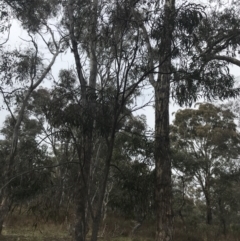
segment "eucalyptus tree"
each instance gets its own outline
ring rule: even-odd
[[[73,145],[67,124],[70,122],[72,123],[77,121],[78,116],[74,115],[76,110],[76,109],[71,112],[69,107],[72,99],[74,99],[79,91],[73,90],[72,85],[71,73],[67,71],[61,71],[59,79],[59,83],[54,82],[52,89],[41,87],[34,91],[29,102],[28,110],[38,121],[43,123],[42,133],[39,137],[39,143],[48,147],[48,151],[52,164],[47,167],[52,170],[53,170],[52,177],[51,199],[48,211],[50,211],[49,215],[54,216],[54,221],[63,221],[63,219],[68,217],[68,211],[74,195],[71,187],[73,187],[76,180],[76,167],[77,163],[76,150]],[[66,82],[62,81],[63,76],[67,77]],[[69,89],[67,93],[65,88]],[[43,195],[42,199],[47,195]]]
[[[215,215],[220,228],[220,232],[226,237],[228,233],[231,229],[231,226],[235,226],[237,223],[239,213],[238,212],[240,203],[239,200],[239,176],[240,178],[239,171],[239,162],[234,169],[233,166],[231,172],[225,170],[219,173],[218,177],[214,184],[214,204],[213,202],[214,207]]]
[[[77,211],[76,234],[76,240],[84,240],[86,233],[86,212],[89,202],[86,198],[88,193],[88,184],[90,179],[94,123],[100,123],[96,118],[98,102],[112,104],[111,110],[105,107],[100,110],[111,113],[112,118],[104,118],[110,126],[105,125],[105,130],[113,131],[104,135],[109,145],[109,157],[106,163],[106,173],[99,203],[99,208],[102,202],[107,181],[115,136],[116,124],[122,109],[128,98],[130,98],[137,86],[147,77],[155,89],[155,148],[156,176],[157,240],[173,240],[173,215],[171,205],[171,163],[169,149],[169,97],[173,97],[180,105],[190,105],[201,96],[209,99],[218,97],[223,99],[237,94],[238,89],[234,89],[234,79],[229,73],[228,63],[239,63],[228,56],[221,56],[222,51],[228,48],[234,51],[238,48],[237,36],[238,20],[237,7],[232,11],[218,11],[190,1],[184,3],[173,0],[167,0],[163,3],[156,1],[135,1],[107,2],[96,1],[78,1],[70,0],[64,2],[64,16],[62,21],[69,36],[69,44],[74,57],[81,98],[79,102],[84,114],[89,117],[82,121],[81,131],[83,135],[80,144],[81,153],[79,157],[84,168],[79,171],[82,180],[86,180],[85,185],[81,180],[78,193],[84,193],[83,197],[79,197],[79,207]],[[105,90],[117,89],[113,95],[107,96]],[[98,211],[93,219],[98,223],[101,211]],[[223,30],[223,24],[228,28]]]
[[[201,4],[194,1],[185,1],[167,0],[163,2],[155,1],[148,2],[148,5],[144,5],[133,10],[134,16],[138,22],[142,38],[146,47],[146,69],[151,70],[148,76],[150,82],[153,86],[155,93],[155,151],[156,173],[156,185],[157,229],[156,240],[173,240],[173,214],[171,206],[172,195],[171,180],[171,166],[169,136],[169,97],[173,98],[179,105],[190,105],[201,97],[209,99],[233,97],[238,94],[239,89],[234,87],[234,79],[229,70],[229,64],[234,64],[240,66],[237,57],[239,45],[238,39],[239,37],[239,6],[235,1],[228,5],[221,5],[220,1],[211,1],[211,3]],[[210,4],[214,2],[218,7],[214,8]]]
[[[14,159],[15,161],[13,168],[11,171],[11,178],[6,182],[6,178],[3,174],[0,181],[5,185],[0,188],[7,188],[11,190],[8,194],[7,199],[8,210],[13,210],[16,206],[20,207],[31,203],[31,200],[38,198],[50,184],[51,173],[47,170],[41,170],[35,171],[35,168],[42,166],[49,166],[51,162],[46,150],[46,146],[39,145],[37,139],[42,130],[42,123],[31,117],[25,111],[22,121],[21,127],[19,131],[19,137],[18,141],[17,152]],[[6,117],[3,128],[1,130],[1,134],[4,138],[0,141],[1,159],[1,170],[5,171],[8,166],[7,161],[11,151],[11,140],[15,123],[11,116]]]
[[[50,12],[43,16],[37,16],[37,5],[31,5],[31,8],[29,9],[25,1],[4,1],[2,4],[10,9],[9,12],[20,21],[22,25],[26,30],[28,34],[28,40],[24,41],[28,43],[25,48],[18,50],[13,50],[1,51],[1,70],[1,92],[3,99],[14,123],[13,131],[11,139],[11,150],[7,158],[3,184],[12,178],[14,167],[16,165],[15,156],[16,158],[20,130],[25,111],[32,93],[45,79],[50,77],[50,71],[55,62],[57,57],[64,48],[63,43],[63,36],[57,37],[54,34],[55,29],[50,28],[48,19],[53,16]],[[9,202],[8,198],[9,194],[9,188],[1,189],[0,227],[1,226],[8,211],[8,206]],[[49,62],[45,60],[40,52],[39,44],[36,40],[36,34],[42,39],[48,53],[50,60]],[[14,105],[17,104],[18,108],[16,114],[12,110],[12,105]],[[46,41],[46,35],[43,34],[48,34],[49,41]],[[43,7],[39,1],[36,1]]]
[[[218,196],[218,200],[224,200],[224,191],[228,189],[226,185],[223,185],[222,180],[224,177],[229,176],[236,171],[236,167],[240,165],[238,164],[240,145],[240,136],[234,122],[234,115],[228,110],[224,110],[211,104],[200,104],[198,109],[186,109],[177,112],[171,131],[171,135],[173,148],[179,152],[179,156],[174,163],[177,169],[181,171],[183,174],[192,179],[196,186],[199,187],[205,199],[206,207],[206,223],[211,225],[213,217],[212,212],[216,196]],[[219,206],[224,209],[228,205],[223,203]]]
[[[235,3],[225,9],[213,10],[189,0],[185,2],[173,0],[157,1],[131,1],[127,0],[117,1],[84,0],[48,1],[5,1],[12,8],[16,16],[20,18],[25,28],[35,33],[39,32],[42,27],[46,27],[44,20],[49,17],[57,15],[62,19],[60,23],[55,25],[58,29],[61,25],[60,36],[67,36],[65,46],[71,50],[74,59],[79,92],[78,105],[74,107],[82,119],[78,130],[78,134],[74,140],[79,160],[79,177],[75,196],[77,201],[75,232],[75,240],[85,240],[87,229],[87,218],[90,211],[94,223],[93,240],[96,240],[101,213],[101,207],[105,191],[118,123],[124,116],[123,111],[126,105],[133,106],[133,96],[147,77],[155,90],[155,142],[157,229],[156,240],[173,240],[173,214],[171,206],[172,193],[171,182],[171,163],[169,149],[169,98],[173,97],[180,105],[191,104],[198,99],[199,95],[209,98],[234,96],[238,93],[233,87],[234,82],[233,77],[229,74],[228,63],[239,64],[238,60],[228,54],[236,54],[238,49],[238,16],[239,6]],[[107,155],[103,181],[96,213],[91,212],[88,198],[93,160],[93,141],[95,128],[99,128],[99,133],[107,141]],[[46,43],[50,51],[56,51],[57,45]],[[228,48],[226,55],[221,54]]]
[[[80,92],[80,98],[78,103],[79,113],[82,118],[81,126],[78,129],[78,136],[75,136],[74,143],[78,148],[79,168],[79,175],[80,177],[75,197],[77,202],[75,232],[75,240],[85,240],[87,229],[87,219],[90,214],[93,221],[92,234],[92,240],[96,240],[101,218],[101,213],[113,152],[116,133],[118,132],[122,122],[126,116],[131,115],[131,110],[134,105],[134,98],[138,92],[139,85],[146,79],[147,71],[140,71],[143,60],[140,56],[144,49],[141,45],[141,39],[139,38],[138,25],[132,17],[130,10],[134,3],[127,1],[122,1],[121,4],[117,1],[77,1],[71,0],[66,2],[65,9],[65,14],[63,20],[66,30],[69,34],[69,43],[74,57],[75,65]],[[93,152],[93,147],[94,139],[96,134],[105,140],[106,146],[106,155],[103,167],[103,176],[101,184],[99,188],[97,207],[95,213],[91,209],[90,201],[88,199],[91,183],[91,172],[94,165]]]
[[[33,99],[30,103],[29,107],[33,112],[34,116],[40,119],[43,115],[48,127],[45,131],[47,141],[51,144],[57,163],[62,174],[59,177],[64,183],[63,191],[65,196],[70,195],[74,207],[78,205],[76,197],[78,194],[78,189],[75,189],[75,184],[82,180],[78,169],[79,167],[81,172],[82,158],[80,154],[83,143],[81,141],[84,129],[83,130],[84,123],[89,116],[88,110],[83,111],[81,103],[81,94],[76,76],[72,70],[62,70],[59,75],[59,81],[55,83],[52,90],[40,89],[33,94]],[[86,214],[87,212],[87,218],[84,224],[88,228],[89,218],[93,219],[93,225],[98,228],[99,223],[94,222],[93,210],[100,212],[98,222],[103,218],[103,201],[105,205],[109,192],[101,192],[103,185],[101,181],[102,176],[106,175],[106,164],[110,169],[110,163],[106,163],[110,149],[109,150],[108,136],[111,132],[113,128],[118,140],[126,131],[129,143],[132,135],[131,132],[144,129],[146,127],[141,122],[133,117],[130,109],[132,100],[128,100],[125,106],[121,106],[122,110],[119,117],[114,116],[114,107],[117,111],[118,106],[112,106],[114,103],[116,92],[116,87],[110,83],[102,81],[101,85],[99,84],[96,89],[96,96],[95,125],[93,129],[92,154],[92,160],[88,192],[85,197],[88,200]],[[114,145],[112,152],[115,153],[119,148],[124,151],[123,147]],[[66,155],[60,151],[62,145],[67,146]],[[112,118],[117,118],[116,126],[112,127]],[[105,189],[111,186],[110,182],[105,182]],[[136,148],[140,145],[136,137]],[[103,195],[101,203],[99,205],[99,198]],[[74,191],[72,191],[67,187],[72,186]]]

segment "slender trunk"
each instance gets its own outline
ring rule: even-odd
[[[8,206],[5,198],[3,198],[1,202],[0,211],[0,236],[2,233],[3,225],[5,220],[8,213]]]
[[[12,177],[14,165],[15,163],[15,158],[17,151],[19,135],[19,130],[22,123],[23,116],[28,104],[29,98],[30,98],[33,91],[40,85],[47,75],[51,69],[55,62],[57,57],[59,54],[59,49],[56,49],[56,51],[52,58],[51,62],[49,64],[43,72],[39,79],[34,83],[31,84],[28,89],[25,95],[21,106],[16,119],[14,128],[13,132],[11,150],[10,154],[7,160],[8,165],[5,171],[3,180],[3,184],[8,182]],[[5,218],[8,212],[9,203],[9,196],[11,191],[8,187],[8,186],[4,188],[4,190],[0,189],[1,206],[0,207],[0,230],[2,230],[2,226]]]
[[[224,213],[224,208],[223,206],[221,197],[219,197],[218,202],[219,209],[220,221],[220,225],[221,223],[220,227],[222,231],[222,233],[226,238],[227,232],[226,221]]]
[[[172,199],[171,170],[170,146],[169,137],[169,105],[170,89],[171,67],[172,35],[174,27],[175,0],[166,0],[164,8],[164,18],[163,23],[164,29],[164,33],[161,38],[159,68],[159,73],[157,81],[154,88],[155,90],[155,154],[156,172],[156,187],[155,191],[156,207],[157,228],[156,231],[156,241],[173,241],[173,222]]]
[[[75,241],[84,241],[86,240],[86,236],[88,229],[88,227],[86,218],[86,201],[87,203],[86,196],[86,188],[84,182],[83,184],[81,180],[78,183],[79,187],[76,191],[76,209],[75,213],[76,217],[75,221],[74,234]]]
[[[75,227],[75,241],[85,241],[88,228],[88,217],[89,209],[88,205],[89,191],[89,184],[91,167],[92,155],[92,140],[93,126],[94,104],[95,100],[94,98],[96,81],[97,71],[97,64],[95,52],[95,43],[96,39],[91,35],[90,54],[90,71],[89,86],[87,86],[87,82],[83,75],[82,70],[81,60],[78,51],[78,43],[75,34],[74,27],[75,29],[74,14],[74,8],[75,0],[69,0],[68,3],[67,10],[69,25],[69,31],[77,72],[81,90],[81,98],[83,113],[87,113],[87,117],[83,125],[82,129],[81,154],[79,155],[79,159],[81,168],[80,173],[80,178],[77,184],[76,192],[76,209],[75,216],[76,214]],[[95,33],[96,22],[97,16],[93,14],[94,18],[93,22],[91,26],[91,34],[94,35]],[[95,4],[97,4],[97,0],[95,0],[93,10],[95,10]],[[90,87],[89,92],[87,94],[87,87]]]
[[[211,204],[211,200],[209,192],[207,192],[206,195],[206,209],[207,207],[206,214],[206,223],[209,225],[213,224],[212,223],[212,211]]]
[[[79,174],[78,180],[76,184],[75,195],[75,203],[76,207],[75,214],[74,237],[74,241],[85,241],[87,232],[87,213],[86,215],[87,207],[88,187],[87,187],[89,175],[89,168],[91,160],[91,146],[92,132],[91,123],[84,123],[82,129],[82,140],[79,148],[77,145],[77,149],[81,149],[81,151],[78,151],[78,155],[80,165]],[[70,38],[72,46],[72,51],[74,56],[76,69],[81,89],[81,102],[83,110],[83,114],[87,109],[87,98],[86,94],[87,82],[83,75],[82,71],[82,67],[80,57],[78,50],[78,43],[76,39],[74,30],[75,26],[74,15],[74,10],[75,0],[68,0],[67,11]],[[79,145],[77,142],[74,144]]]
[[[18,140],[19,129],[22,122],[23,117],[25,109],[27,106],[28,100],[32,92],[32,88],[31,90],[30,88],[25,97],[22,105],[17,117],[13,132],[12,142],[11,151],[7,161],[8,165],[5,171],[3,181],[4,179],[4,183],[8,183],[6,182],[11,179],[13,171],[14,165],[14,161],[17,150]],[[7,185],[7,187],[3,190],[1,190],[1,194],[0,219],[0,234],[2,231],[2,227],[5,219],[8,213],[9,199],[10,190]]]
[[[99,218],[99,216],[95,218],[94,219],[92,225],[92,232],[91,241],[97,241],[98,237],[99,228],[101,221],[101,215]]]
[[[82,70],[82,66],[80,56],[78,50],[78,42],[75,36],[75,29],[74,8],[75,0],[69,0],[68,3],[67,10],[69,25],[69,31],[75,62],[77,72],[81,88],[81,98],[83,113],[87,113],[87,117],[82,127],[82,131],[81,154],[79,155],[79,159],[81,168],[80,173],[80,178],[77,184],[78,185],[76,196],[76,208],[75,237],[75,241],[85,241],[88,230],[88,225],[89,205],[91,205],[89,202],[89,187],[92,158],[93,145],[92,140],[94,124],[95,106],[95,90],[97,74],[97,62],[95,50],[96,50],[96,36],[97,16],[97,12],[98,0],[93,0],[91,7],[91,11],[92,21],[90,25],[90,40],[89,53],[90,72],[89,83],[85,80]]]
[[[114,124],[111,136],[111,140],[109,141],[108,152],[107,158],[105,164],[103,181],[100,188],[99,199],[97,205],[96,215],[95,216],[93,220],[92,229],[92,234],[91,241],[97,241],[97,238],[101,221],[102,215],[102,207],[106,190],[107,183],[109,174],[110,166],[111,161],[112,157],[113,150],[115,137],[115,133],[116,123],[114,123]]]
[[[91,33],[90,50],[89,48],[90,56],[90,72],[89,83],[89,87],[95,92],[92,94],[95,94],[96,81],[97,75],[97,69],[98,71],[97,64],[96,50],[97,32],[96,34],[97,30],[98,10],[98,0],[93,0],[92,5],[92,9],[91,13],[93,17],[92,19],[91,28]]]
[[[80,165],[79,176],[78,180],[76,184],[76,193],[75,195],[76,205],[75,216],[76,214],[74,233],[74,241],[84,241],[86,240],[86,236],[89,229],[88,223],[89,209],[89,204],[88,200],[89,196],[89,187],[90,171],[92,156],[92,128],[91,130],[87,129],[87,133],[83,133],[83,135],[82,142],[80,147],[81,151],[79,153],[79,159]],[[89,119],[90,123],[90,126],[92,126],[92,119]],[[90,128],[83,125],[83,130],[85,126],[85,128]],[[88,125],[87,123],[84,124]]]
[[[208,170],[208,172],[206,176],[205,186],[204,191],[206,202],[206,223],[209,225],[213,224],[212,223],[212,212],[211,201],[210,184],[210,177],[209,179],[210,175]],[[207,165],[207,169],[209,170],[209,167]]]
[[[0,213],[1,217],[0,215],[0,237],[2,234],[3,225],[5,217],[5,215],[4,217],[2,213]]]
[[[74,0],[70,0],[68,1],[67,10],[67,14],[69,23],[69,33],[72,46],[72,50],[74,57],[76,68],[77,73],[81,88],[81,96],[83,105],[85,105],[86,95],[86,89],[87,83],[83,75],[81,62],[80,60],[80,56],[78,50],[78,43],[76,39],[74,29],[75,25],[74,18],[74,6],[75,2]]]

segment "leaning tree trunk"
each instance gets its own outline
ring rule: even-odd
[[[26,92],[22,103],[19,111],[15,120],[15,125],[13,130],[12,143],[10,154],[7,160],[7,165],[3,180],[3,189],[1,186],[0,193],[0,204],[1,202],[0,209],[0,235],[1,233],[4,220],[8,213],[10,204],[9,198],[11,191],[9,187],[9,181],[12,177],[13,173],[13,169],[15,164],[15,157],[17,153],[18,142],[19,136],[19,132],[22,122],[24,114],[25,111],[28,105],[28,102],[31,96],[33,91],[41,84],[47,75],[50,71],[56,60],[56,59],[60,52],[59,49],[59,45],[54,55],[53,56],[51,61],[42,74],[36,82],[31,84]]]
[[[171,170],[170,146],[169,137],[169,106],[171,70],[171,56],[172,48],[171,44],[172,40],[172,35],[174,27],[175,0],[165,0],[163,25],[164,31],[161,38],[159,66],[159,73],[155,89],[155,149],[156,179],[156,186],[155,193],[157,226],[156,235],[156,241],[169,241],[173,240],[173,223],[172,200]]]

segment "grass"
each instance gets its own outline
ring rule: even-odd
[[[69,223],[64,222],[60,224],[57,224],[51,221],[45,222],[27,214],[28,213],[20,213],[15,212],[9,216],[5,223],[0,241],[2,240],[11,241],[72,241],[71,235],[68,230]],[[137,231],[133,236],[131,232],[134,225],[133,221],[112,215],[109,216],[102,226],[99,233],[100,238],[98,239],[101,241],[154,241],[154,224],[147,223],[142,226],[142,228]]]
[[[25,214],[13,213],[6,221],[2,236],[0,236],[0,240],[7,241],[73,241],[68,230],[69,223],[64,222],[60,224],[57,224],[51,221],[47,223]],[[133,236],[131,232],[134,225],[133,221],[111,214],[108,217],[102,226],[99,233],[99,241],[154,241],[155,227],[154,222],[149,221],[144,223],[138,231]],[[219,233],[219,228],[213,226],[201,225],[199,224],[195,227],[188,227],[188,231],[184,229],[181,222],[175,221],[175,231],[174,240],[177,241],[239,241],[240,233],[240,227],[232,227],[229,231],[227,238]]]
[[[66,227],[63,226],[63,224],[55,224],[52,222],[47,223],[39,220],[26,214],[20,214],[14,213],[6,220],[0,240],[15,241],[71,241],[71,238],[68,232]]]
[[[0,237],[0,240],[19,241],[23,240],[30,241],[34,240],[35,241],[59,241],[64,240],[66,241],[71,240],[70,236],[66,231],[60,230],[58,226],[50,225],[40,225],[42,226],[38,228],[32,227],[25,226],[27,227],[15,227],[17,226],[4,228],[2,237]]]

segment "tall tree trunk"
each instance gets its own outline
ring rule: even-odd
[[[76,209],[75,213],[76,217],[75,219],[74,234],[74,240],[77,241],[85,241],[86,233],[86,228],[85,211],[85,200],[84,196],[81,196],[80,194],[83,190],[83,188],[81,184],[79,184],[80,186],[78,190],[77,188],[77,194]]]
[[[213,224],[212,223],[212,207],[211,200],[210,183],[210,168],[208,162],[207,163],[206,169],[208,170],[206,174],[205,181],[204,193],[206,201],[206,223],[209,225]]]
[[[85,241],[87,233],[89,229],[88,221],[89,213],[91,207],[89,207],[90,203],[89,202],[89,186],[90,174],[92,155],[92,130],[87,129],[86,133],[82,133],[83,137],[80,145],[78,150],[79,160],[79,177],[77,181],[75,191],[76,191],[75,196],[76,205],[75,216],[74,239],[74,241]],[[90,127],[92,127],[92,123],[93,121],[90,116],[89,123],[90,121]],[[88,128],[86,122],[82,129]],[[84,132],[84,130],[81,131]]]
[[[98,0],[94,0],[90,3],[92,20],[89,26],[90,30],[90,37],[89,35],[90,42],[88,52],[89,52],[89,56],[90,74],[88,84],[84,76],[82,70],[82,66],[78,48],[78,41],[75,36],[75,27],[74,10],[75,0],[68,0],[67,12],[69,24],[69,31],[75,62],[78,78],[80,83],[81,91],[81,102],[83,111],[87,117],[84,122],[82,128],[82,138],[79,156],[80,168],[80,178],[77,184],[75,184],[79,186],[76,189],[77,192],[75,196],[76,198],[76,209],[75,216],[76,214],[75,227],[75,241],[85,241],[88,228],[88,224],[89,208],[89,190],[92,159],[93,145],[93,132],[94,126],[95,104],[95,91],[97,75],[96,43],[96,37],[98,5]]]
[[[95,216],[93,220],[92,228],[92,232],[91,241],[97,241],[97,238],[102,218],[102,209],[104,198],[106,191],[107,184],[109,173],[112,156],[114,145],[115,137],[116,121],[117,117],[115,120],[114,127],[113,125],[111,136],[108,147],[108,152],[107,157],[105,162],[105,166],[103,176],[103,180],[100,187],[99,197],[98,199],[97,208]]]
[[[0,235],[2,234],[3,226],[5,220],[8,213],[8,206],[6,202],[6,198],[2,197],[2,200],[0,204]]]
[[[157,224],[156,237],[156,241],[169,241],[173,240],[173,223],[172,200],[171,170],[170,146],[169,137],[169,103],[171,71],[171,56],[172,48],[171,44],[172,40],[172,35],[174,28],[175,0],[166,0],[164,8],[164,20],[163,24],[164,32],[161,38],[159,68],[159,72],[157,81],[154,87],[155,89],[155,149],[156,179],[156,187],[155,191],[156,205]]]
[[[155,91],[155,112],[156,110],[155,119],[155,152],[156,174],[156,188],[155,192],[156,204],[157,224],[156,241],[169,241],[173,240],[173,225],[172,202],[172,197],[171,174],[171,161],[169,153],[170,148],[169,139],[169,78],[167,75],[162,75],[162,80],[157,85]]]
[[[206,210],[207,208],[206,213],[206,223],[209,225],[213,224],[212,223],[212,212],[211,201],[210,190],[206,190],[205,196],[206,200]]]
[[[87,207],[86,206],[87,201],[86,198],[87,192],[86,188],[85,183],[82,182],[82,180],[81,178],[77,184],[79,186],[76,190],[76,208],[75,212],[76,218],[75,217],[74,236],[74,240],[77,241],[84,241],[86,240],[86,236],[88,229],[88,225],[86,211]]]
[[[223,205],[224,205],[222,202],[222,198],[220,197],[219,196],[218,201],[219,212],[220,224],[220,228],[222,233],[226,238],[227,232],[226,219],[224,213],[224,209]]]

